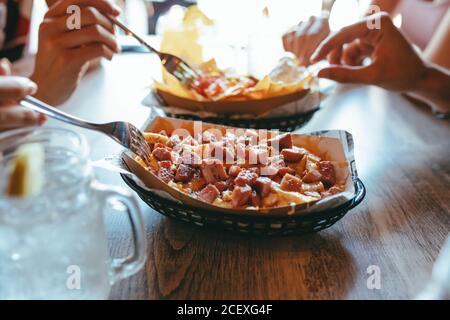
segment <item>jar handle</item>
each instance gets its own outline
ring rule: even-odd
[[[113,259],[111,263],[110,274],[110,284],[112,285],[136,273],[141,270],[145,263],[147,254],[146,247],[146,238],[143,218],[137,200],[127,191],[122,188],[106,186],[95,182],[93,187],[102,194],[103,199],[108,205],[117,210],[117,205],[114,205],[113,201],[119,202],[126,208],[122,211],[126,211],[131,225],[134,249],[132,254],[130,256],[123,258]]]

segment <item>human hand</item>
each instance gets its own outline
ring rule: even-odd
[[[306,66],[310,64],[310,57],[320,43],[329,35],[330,31],[328,19],[328,14],[324,14],[319,17],[312,16],[306,21],[302,22],[283,35],[283,45],[286,51],[294,53],[300,61],[300,64]]]
[[[331,65],[320,70],[317,76],[345,83],[359,83],[376,85],[389,90],[400,91],[404,92],[414,90],[423,79],[426,69],[425,64],[413,47],[395,26],[389,16],[383,13],[370,16],[355,24],[345,27],[336,33],[329,36],[317,49],[311,58],[311,62],[317,62],[327,57]],[[372,58],[369,65],[360,65],[366,57]],[[380,24],[380,29],[371,29],[367,26],[375,26],[378,20]]]
[[[24,108],[18,105],[18,102],[26,96],[34,94],[36,92],[37,88],[36,84],[26,78],[10,76],[10,63],[5,59],[0,60],[0,131],[22,127],[40,125],[45,121],[46,117],[35,112]]]
[[[112,15],[116,16],[121,12],[107,0],[60,0],[50,7],[39,29],[39,41],[35,69],[31,79],[37,83],[39,87],[36,97],[50,104],[59,105],[69,98],[76,88],[81,78],[89,66],[89,62],[102,57],[111,60],[114,54],[120,51],[119,46],[115,38],[114,26],[106,15]],[[81,28],[72,30],[67,27],[68,14],[66,12],[69,5],[78,5],[81,9]]]

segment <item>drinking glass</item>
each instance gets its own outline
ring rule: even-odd
[[[146,241],[142,216],[137,202],[127,191],[117,188],[103,185],[95,180],[88,158],[88,148],[83,137],[69,130],[56,128],[35,128],[14,130],[0,135],[0,299],[103,299],[108,297],[111,285],[139,271],[145,263],[146,253]],[[9,197],[6,192],[12,164],[17,148],[25,143],[40,143],[46,152],[43,170],[44,185],[38,194],[25,198]],[[134,244],[134,251],[131,256],[121,259],[111,259],[108,254],[107,241],[102,214],[107,207],[127,212],[132,228]]]

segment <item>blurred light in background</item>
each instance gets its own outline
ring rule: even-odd
[[[181,23],[184,14],[185,8],[179,5],[187,6],[196,2],[201,10],[209,17],[214,20],[214,27],[204,33],[200,41],[205,47],[206,58],[214,57],[221,67],[236,66],[238,70],[255,74],[257,69],[262,73],[271,69],[281,56],[285,54],[281,42],[281,36],[286,30],[313,15],[320,15],[323,0],[177,0],[113,0],[123,8],[122,19],[134,30],[140,34],[147,34],[152,31],[159,35],[169,28],[177,28]],[[356,21],[371,0],[337,0],[331,13],[330,20],[330,26],[332,30],[337,30]],[[38,27],[46,10],[45,1],[34,1],[32,25],[32,35],[30,41],[30,52],[34,53],[37,49],[37,41]],[[396,23],[401,23],[401,17],[397,17]],[[263,13],[266,7],[268,15]],[[154,10],[160,10],[156,15]]]
[[[256,28],[260,27],[262,12],[266,6],[268,9],[272,27],[275,28],[274,32],[281,33],[302,20],[306,20],[309,16],[319,14],[321,9],[321,0],[229,0],[198,0],[198,4],[201,10],[207,15],[214,20],[218,28],[223,32],[224,36],[232,41],[242,42],[246,42],[249,34]]]
[[[402,25],[402,16],[400,13],[398,14],[394,17],[393,22],[396,27],[400,29]]]
[[[140,34],[147,34],[148,30],[148,16],[147,12],[146,1],[140,0],[126,0],[123,5],[124,9],[121,17],[127,24],[131,29]]]
[[[209,56],[215,56],[219,65],[223,67],[237,65],[241,72],[245,72],[259,77],[273,68],[280,57],[284,55],[284,51],[282,47],[281,36],[286,30],[311,16],[321,14],[322,0],[243,0],[198,0],[198,7],[215,22],[215,34],[213,39],[216,43],[216,53],[211,52]],[[268,15],[263,13],[266,7]],[[214,47],[209,39],[209,46]],[[244,59],[246,63],[239,63]],[[245,47],[246,52],[242,52]]]
[[[358,21],[360,15],[358,1],[356,0],[337,0],[334,5],[331,12],[329,21],[331,30],[336,31],[346,26]]]

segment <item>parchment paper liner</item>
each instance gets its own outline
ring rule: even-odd
[[[354,182],[358,176],[355,167],[353,152],[353,140],[351,134],[345,131],[322,131],[307,135],[299,134],[292,134],[294,145],[301,146],[318,155],[324,160],[332,161],[335,166],[338,183],[343,183],[345,187],[345,191],[334,196],[330,197],[311,203],[257,210],[247,209],[228,209],[215,206],[196,199],[176,189],[169,186],[160,180],[152,173],[144,168],[137,162],[126,152],[122,154],[122,158],[133,175],[139,178],[149,192],[154,192],[171,200],[175,199],[187,205],[207,210],[219,212],[250,215],[254,214],[277,215],[288,215],[310,213],[336,207],[352,199],[355,195]],[[202,131],[212,128],[218,129],[224,132],[232,127],[221,126],[205,123],[169,118],[156,117],[144,130],[150,132],[159,132],[164,129],[169,135],[176,129],[186,129],[192,133],[195,125],[202,125]]]

